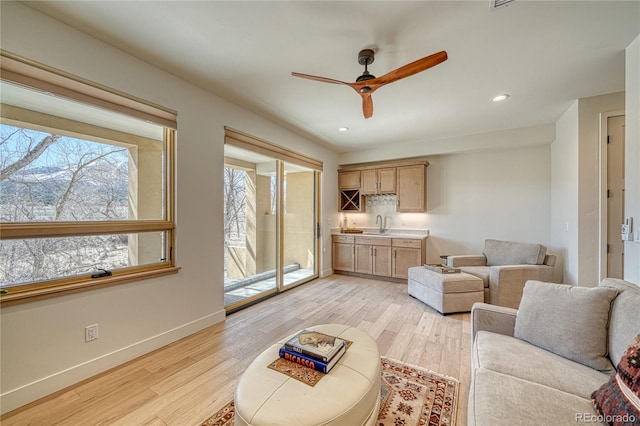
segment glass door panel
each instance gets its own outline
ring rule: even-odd
[[[277,234],[277,191],[273,191],[278,161],[237,148],[228,149],[225,145],[224,191],[224,231],[225,235],[224,248],[224,291],[225,307],[229,310],[276,292],[278,288],[276,262]]]
[[[283,242],[282,246],[283,266],[283,277],[282,288],[290,287],[297,284],[308,281],[318,276],[316,260],[317,259],[318,241],[316,237],[317,217],[317,176],[314,170],[284,162],[283,199],[282,207],[283,213]]]

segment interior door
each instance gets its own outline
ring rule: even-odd
[[[624,179],[625,171],[624,166],[625,136],[624,127],[625,115],[608,117],[607,122],[608,139],[607,148],[607,228],[607,277],[623,279],[624,251],[624,243],[621,239],[620,227],[624,220]]]

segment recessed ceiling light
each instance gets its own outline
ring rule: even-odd
[[[491,99],[494,102],[500,102],[505,100],[509,98],[509,94],[502,94],[496,96]]]
[[[342,127],[338,128],[338,131],[343,132],[345,132],[349,130],[349,128],[347,127]]]

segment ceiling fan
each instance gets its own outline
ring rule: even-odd
[[[345,82],[328,78],[292,72],[293,76],[327,83],[347,85],[354,89],[362,97],[363,105],[363,113],[365,118],[370,118],[373,113],[373,104],[371,96],[374,91],[386,84],[390,83],[426,70],[447,60],[447,55],[446,51],[441,51],[415,61],[394,70],[380,77],[376,77],[368,72],[368,67],[374,60],[374,51],[370,49],[364,49],[359,52],[358,59],[358,64],[366,66],[362,75],[358,77],[354,83]]]

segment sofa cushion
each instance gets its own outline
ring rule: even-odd
[[[486,369],[481,368],[473,371],[468,408],[467,425],[472,426],[501,425],[537,426],[544,425],[572,425],[586,422],[579,421],[584,417],[588,417],[590,424],[597,424],[591,419],[597,415],[590,400],[536,383]]]
[[[636,422],[640,423],[640,335],[638,335],[622,357],[618,365],[617,372],[604,384],[592,394],[593,403],[598,413],[608,418],[612,419],[614,424],[621,424],[625,423],[632,424]]]
[[[482,279],[484,288],[489,288],[489,283],[490,267],[486,266],[466,266],[462,267],[459,267],[460,271],[477,277]]]
[[[516,338],[486,331],[478,331],[472,350],[472,362],[473,368],[484,368],[533,382],[579,396],[586,399],[590,399],[592,391],[600,386],[608,380],[610,376],[597,370],[575,362]]]
[[[546,246],[540,244],[512,242],[488,239],[485,242],[483,253],[486,257],[488,266],[503,265],[519,265],[523,264],[540,265],[544,263],[546,251]]]
[[[516,318],[514,336],[556,354],[604,372],[613,372],[613,367],[607,356],[608,352],[607,337],[611,304],[619,291],[609,287],[599,287],[589,288],[535,281],[528,281],[525,285],[521,302]]]
[[[619,293],[614,302],[611,311],[609,330],[609,349],[610,353],[609,358],[614,365],[617,365],[630,342],[640,333],[640,316],[637,309],[640,305],[640,286],[619,279],[607,278],[601,281],[600,286],[611,287],[616,289]]]

